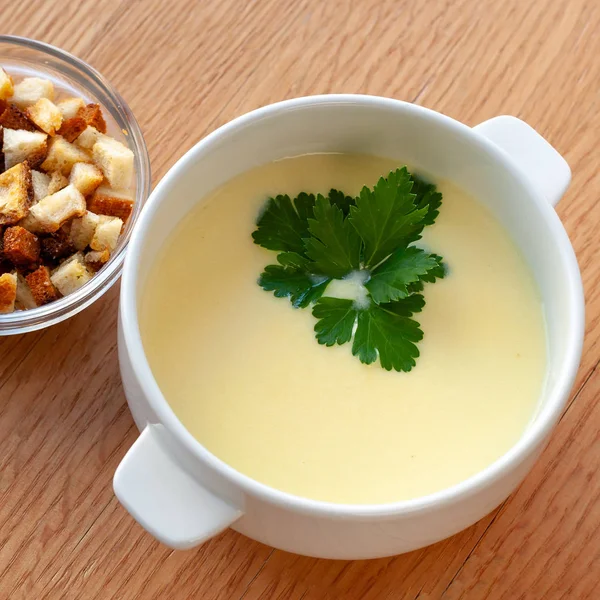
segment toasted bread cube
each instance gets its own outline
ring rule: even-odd
[[[106,264],[110,258],[110,253],[107,249],[103,251],[91,251],[85,254],[84,260],[86,264],[92,271],[96,272],[100,270],[104,264]]]
[[[40,98],[35,104],[25,109],[25,113],[30,120],[41,130],[50,135],[54,135],[61,126],[62,122],[62,114],[56,105],[51,101],[46,98]]]
[[[69,184],[69,180],[61,172],[56,171],[51,174],[49,186],[48,191],[48,195],[51,195],[64,188]]]
[[[13,95],[14,89],[12,77],[0,66],[0,99],[5,100]]]
[[[43,305],[55,300],[59,297],[57,290],[52,282],[49,269],[45,266],[40,266],[37,270],[29,274],[25,278],[37,306]]]
[[[58,134],[65,138],[68,142],[72,142],[79,137],[82,132],[86,129],[87,125],[84,119],[76,116],[71,118],[64,121],[58,131]]]
[[[69,230],[68,232],[64,226],[53,234],[41,240],[41,255],[44,260],[50,263],[54,263],[71,255],[77,251],[71,239]]]
[[[87,126],[84,130],[76,139],[74,143],[78,146],[84,149],[91,151],[96,142],[104,136],[101,133],[93,127]]]
[[[94,161],[102,170],[111,187],[115,189],[125,189],[130,186],[133,177],[134,165],[134,155],[132,151],[124,145],[116,140],[107,136],[103,136],[93,146],[92,153]]]
[[[89,104],[84,107],[80,108],[76,116],[83,119],[87,125],[93,127],[101,133],[106,133],[106,124],[102,114],[101,107],[97,104]]]
[[[17,226],[18,225],[31,232],[37,234],[41,234],[45,233],[44,227],[42,225],[34,216],[31,212],[27,212],[29,213],[22,219],[17,222]]]
[[[37,132],[38,130],[34,123],[30,121],[26,115],[17,107],[14,105],[7,105],[2,101],[0,101],[0,126],[10,129],[22,129],[28,131]]]
[[[89,245],[92,250],[100,251],[107,250],[111,252],[115,249],[124,222],[119,218],[100,215],[98,225],[97,225]]]
[[[40,164],[45,158],[47,151],[47,134],[39,132],[32,132],[24,130],[16,130],[5,128],[3,131],[3,148],[6,170],[17,164],[27,160],[30,166],[34,167]]]
[[[58,171],[68,177],[74,164],[81,162],[92,162],[89,155],[83,150],[65,140],[62,136],[57,135],[50,140],[50,146],[46,158],[40,167],[47,172]]]
[[[46,98],[52,101],[54,98],[54,87],[52,81],[45,79],[34,77],[23,78],[23,80],[14,86],[13,96],[9,99],[20,108],[23,109],[36,103],[41,98]]]
[[[37,305],[30,288],[25,279],[21,274],[17,274],[17,283],[15,307],[22,310],[35,308]]]
[[[56,231],[67,221],[75,217],[83,216],[86,211],[86,204],[83,195],[72,185],[68,185],[67,187],[43,199],[38,203],[31,207],[30,212],[38,221],[45,232],[52,233]]]
[[[74,292],[92,278],[92,275],[84,263],[84,259],[82,253],[78,252],[64,262],[56,269],[51,273],[51,280],[55,287],[65,296]]]
[[[31,171],[33,190],[33,203],[36,203],[49,194],[49,185],[51,180],[50,176],[45,173],[35,170]]]
[[[57,107],[58,107],[62,114],[63,120],[67,120],[76,117],[78,111],[85,106],[83,99],[79,97],[71,97],[63,100],[57,103]]]
[[[33,190],[31,172],[29,165],[26,162],[16,165],[0,175],[0,225],[12,225],[24,218],[27,214],[33,198]]]
[[[85,249],[90,243],[94,235],[96,228],[99,223],[99,216],[93,213],[94,212],[87,211],[82,217],[73,219],[71,226],[70,238],[76,249],[81,250]]]
[[[40,242],[37,236],[20,226],[17,225],[9,227],[4,231],[3,240],[3,249],[4,257],[9,260],[12,264],[19,268],[28,269],[34,268],[39,261],[40,255]]]
[[[134,202],[130,194],[123,192],[119,192],[105,186],[101,186],[95,192],[91,198],[87,200],[88,209],[97,214],[119,217],[123,222],[127,221],[132,211]]]
[[[17,289],[17,277],[15,273],[7,273],[0,275],[0,313],[9,313],[14,311]]]
[[[104,177],[101,171],[95,165],[87,163],[76,163],[71,172],[69,181],[73,185],[85,196],[88,196],[94,192],[102,182]]]

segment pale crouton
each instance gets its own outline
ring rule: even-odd
[[[37,166],[43,161],[46,156],[47,150],[47,134],[39,132],[32,132],[20,129],[21,130],[5,129],[3,131],[3,148],[5,164],[5,168],[8,169],[19,163],[27,160],[31,167]]]
[[[87,150],[91,150],[97,141],[103,137],[101,133],[93,127],[87,126],[80,134],[76,139],[75,142],[76,145]]]
[[[45,230],[41,223],[38,220],[31,212],[27,212],[29,213],[22,219],[17,222],[17,226],[18,225],[31,232],[37,234],[41,234],[45,233]]]
[[[57,135],[50,140],[48,153],[44,162],[42,163],[41,168],[47,172],[54,171],[58,171],[67,176],[69,175],[73,165],[79,162],[92,162],[90,156],[83,150],[68,142],[62,137]]]
[[[15,267],[26,269],[34,269],[39,261],[41,248],[39,238],[32,233],[20,226],[16,225],[7,228],[4,232],[3,237],[3,252],[5,259],[9,260]]]
[[[103,251],[91,251],[85,254],[84,260],[86,264],[91,270],[95,272],[99,271],[102,267],[110,258],[110,253],[107,249]]]
[[[46,174],[35,170],[31,171],[33,190],[33,203],[36,203],[49,194],[49,185],[51,180],[50,176]]]
[[[50,135],[53,136],[61,126],[63,118],[62,114],[56,105],[52,101],[45,98],[40,98],[35,104],[25,109],[25,113],[30,120],[40,129]]]
[[[54,100],[54,87],[52,81],[45,79],[34,77],[23,78],[23,80],[14,86],[13,96],[9,99],[20,108],[25,108],[34,104],[41,98],[46,98],[50,100]]]
[[[87,125],[93,127],[101,133],[106,133],[106,124],[102,114],[101,107],[97,104],[88,104],[77,112],[76,116],[83,119]]]
[[[125,189],[130,185],[133,177],[134,165],[134,155],[132,151],[124,145],[116,140],[107,136],[103,136],[94,145],[92,151],[94,161],[102,170],[111,187],[115,189]]]
[[[83,195],[72,185],[68,185],[67,187],[43,199],[38,203],[31,207],[30,212],[37,220],[45,232],[52,233],[56,231],[68,220],[74,217],[84,216],[86,209],[86,204]]]
[[[99,216],[93,213],[94,212],[87,211],[82,217],[73,219],[71,226],[70,238],[76,249],[81,250],[85,249],[90,243],[94,235],[96,228],[99,223]]]
[[[95,192],[91,198],[87,200],[88,210],[98,214],[118,217],[125,223],[132,212],[134,202],[129,193],[116,191],[106,186],[101,186]]]
[[[25,278],[21,274],[17,274],[17,281],[16,296],[15,307],[19,309],[24,310],[35,308],[37,304],[30,288]]]
[[[102,172],[95,165],[87,163],[76,163],[73,168],[70,175],[69,181],[73,185],[85,196],[91,195],[102,182],[104,178]]]
[[[56,269],[52,273],[50,278],[55,287],[65,296],[74,292],[91,279],[92,275],[84,263],[84,259],[82,254],[78,252],[64,262]]]
[[[57,103],[57,107],[58,107],[62,114],[63,120],[67,120],[72,118],[76,116],[78,111],[85,106],[83,99],[79,97],[71,97],[63,100]]]
[[[97,225],[89,245],[92,250],[100,251],[107,250],[111,252],[115,249],[123,225],[123,221],[117,217],[112,217],[100,215],[98,225]]]
[[[33,190],[31,172],[29,165],[25,162],[15,166],[0,175],[0,225],[8,225],[15,224],[26,216],[33,199]]]
[[[0,100],[0,126],[10,129],[14,129],[16,130],[21,129],[34,132],[38,131],[37,128],[19,108],[14,105],[8,105]]]
[[[49,269],[45,266],[41,266],[36,270],[25,277],[26,281],[30,289],[37,306],[43,305],[58,299],[59,295],[57,290],[52,282]]]
[[[13,95],[14,88],[13,83],[12,77],[0,66],[0,99],[5,100]]]
[[[48,191],[48,195],[51,195],[64,188],[69,184],[69,180],[61,172],[56,171],[51,174],[49,186]]]
[[[0,275],[0,313],[9,313],[14,311],[17,289],[17,277],[15,273],[7,273]]]

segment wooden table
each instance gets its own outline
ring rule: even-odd
[[[600,264],[598,260],[600,213],[600,5],[597,0],[432,0],[420,1],[268,0],[140,1],[82,0],[36,2],[0,0],[2,31],[33,37],[58,45],[88,61],[110,79],[129,102],[146,136],[156,183],[179,156],[210,131],[246,111],[277,100],[314,93],[357,92],[397,97],[433,108],[472,125],[498,114],[512,114],[527,120],[563,154],[573,169],[573,184],[558,209],[576,249],[587,293],[587,335],[584,355],[571,401],[544,455],[518,491],[505,504],[464,533],[423,550],[384,560],[352,562],[314,560],[277,551],[229,531],[194,551],[176,553],[158,544],[130,518],[112,494],[112,473],[137,434],[125,402],[118,371],[116,345],[117,286],[86,312],[46,331],[0,340],[0,600],[9,599],[285,599],[397,599],[538,600],[600,598]]]

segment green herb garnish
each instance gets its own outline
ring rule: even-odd
[[[317,320],[314,330],[319,343],[328,346],[352,342],[352,353],[364,363],[370,364],[378,360],[386,370],[411,371],[419,354],[416,344],[424,337],[419,323],[411,317],[425,306],[423,294],[424,285],[443,277],[445,270],[441,257],[414,245],[425,227],[432,224],[439,213],[442,197],[435,186],[411,175],[405,167],[379,179],[373,190],[364,186],[357,198],[332,189],[327,196],[302,193],[293,199],[286,195],[269,198],[253,233],[254,243],[278,252],[277,264],[267,265],[257,281],[264,290],[274,292],[275,297],[288,297],[295,308],[304,308],[314,303],[312,311]],[[322,297],[331,280],[356,277],[356,273],[366,289],[365,300]]]

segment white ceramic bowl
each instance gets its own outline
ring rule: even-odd
[[[556,151],[525,123],[513,117],[499,117],[472,128],[425,108],[390,99],[352,95],[334,95],[302,98],[271,105],[240,117],[209,135],[178,161],[153,192],[133,234],[124,267],[120,309],[119,353],[126,396],[141,434],[120,465],[114,477],[115,494],[137,521],[158,539],[175,548],[191,548],[229,526],[263,543],[300,554],[341,559],[377,557],[405,552],[436,542],[469,526],[498,506],[521,482],[543,448],[564,407],[580,362],[584,324],[584,303],[580,275],[574,253],[564,229],[553,208],[569,185],[570,169]],[[362,152],[396,159],[415,168],[453,181],[488,206],[508,230],[533,271],[543,297],[548,339],[547,377],[537,413],[519,441],[505,455],[474,476],[450,488],[418,499],[379,505],[341,505],[297,497],[266,486],[231,468],[198,443],[177,419],[162,395],[146,359],[138,326],[137,306],[150,265],[175,226],[207,193],[241,172],[276,159],[307,152]]]

